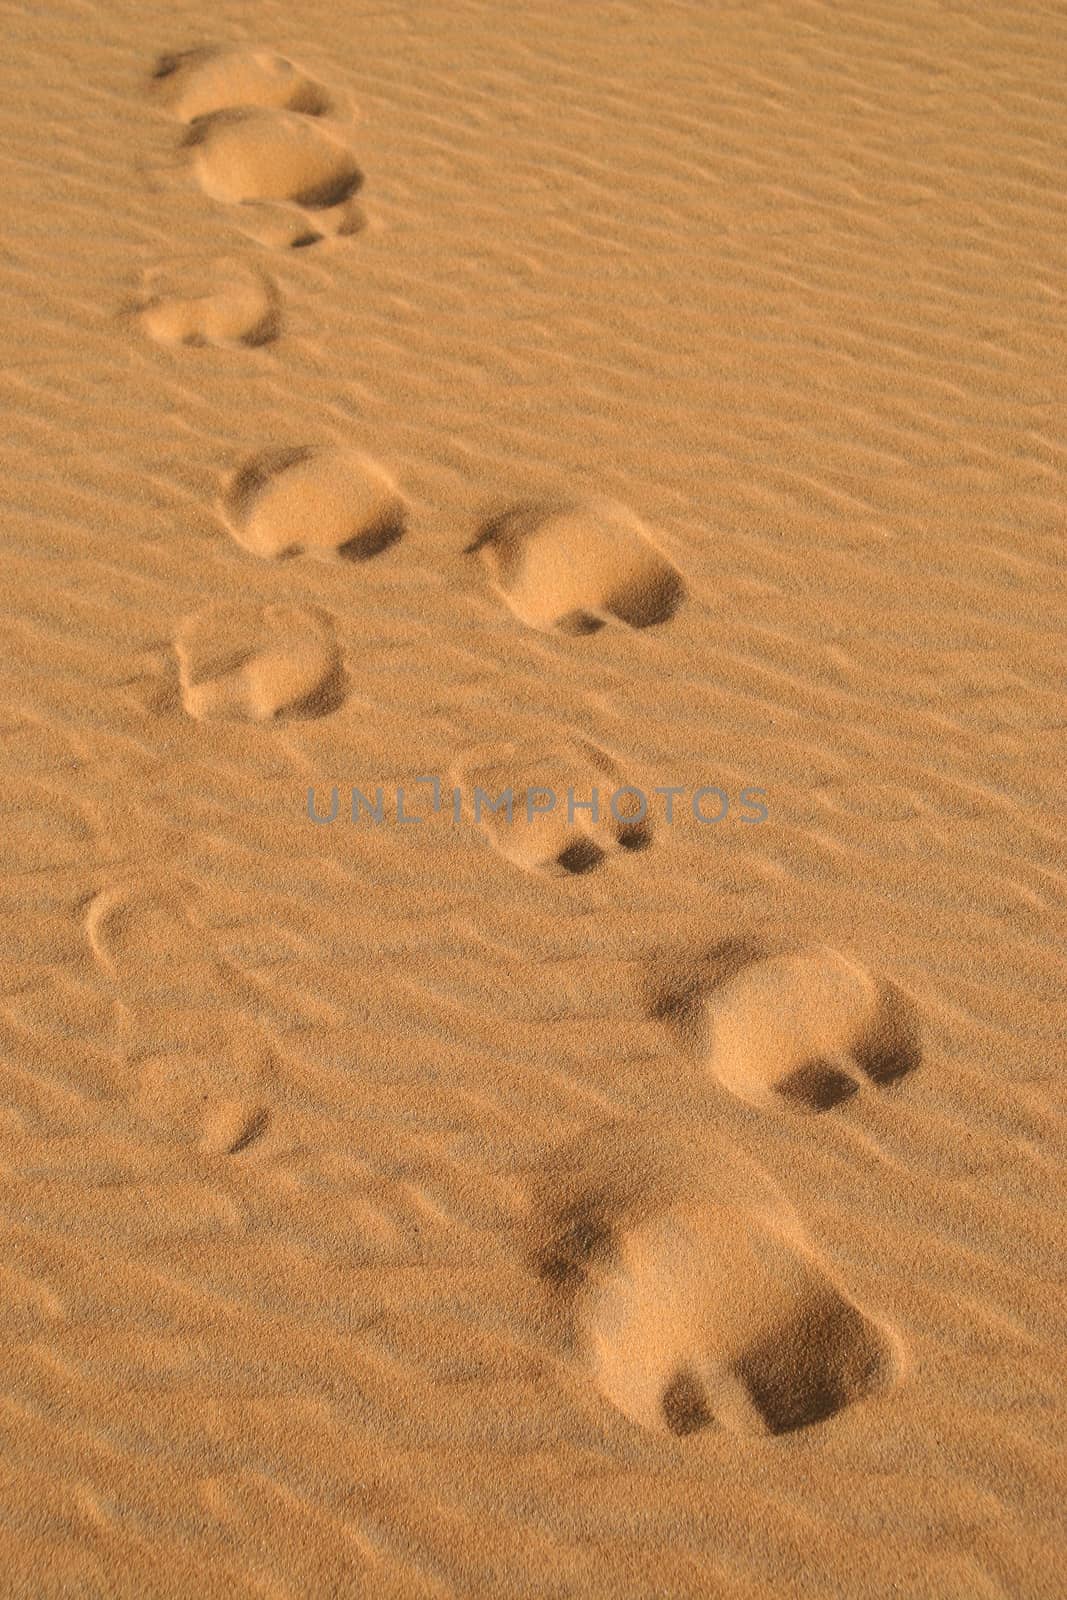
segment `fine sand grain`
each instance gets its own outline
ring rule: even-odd
[[[2,8],[3,646],[0,656],[0,1209],[0,1598],[16,1600],[380,1600],[1057,1600],[1067,1589],[1063,1285],[1067,1243],[1064,897],[1067,19],[1061,5],[590,0],[400,0],[388,7],[311,0],[14,0]],[[513,816],[478,798],[511,790]]]

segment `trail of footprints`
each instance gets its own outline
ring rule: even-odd
[[[260,48],[206,47],[159,57],[151,85],[158,104],[187,126],[180,146],[202,191],[211,199],[239,208],[239,226],[246,235],[274,248],[299,248],[360,232],[365,220],[355,197],[364,182],[361,170],[340,133],[322,123],[336,108],[326,89],[286,59]],[[242,263],[225,261],[205,268],[197,266],[163,275],[147,286],[136,307],[143,330],[158,342],[203,345],[262,345],[278,337],[282,319],[277,291],[268,276]]]
[[[897,1337],[855,1303],[810,1245],[792,1208],[764,1172],[715,1136],[621,1123],[577,1137],[541,1164],[532,1184],[525,1245],[565,1340],[611,1405],[645,1429],[685,1438],[713,1425],[739,1435],[779,1435],[817,1422],[894,1386],[905,1360]],[[922,1060],[916,1009],[901,991],[824,945],[781,950],[731,944],[654,966],[647,1007],[679,1049],[724,1090],[766,1114],[817,1114],[906,1077]],[[325,87],[270,51],[241,46],[199,49],[159,59],[153,83],[160,101],[187,129],[183,145],[206,195],[241,208],[251,232],[268,244],[298,246],[357,230],[361,173],[343,140],[323,122],[335,106]],[[641,629],[668,623],[687,597],[685,580],[649,530],[625,505],[596,499],[573,503],[522,503],[493,516],[468,547],[515,618],[540,632],[583,637],[610,625]],[[347,677],[331,618],[305,606],[229,602],[210,604],[181,623],[174,641],[182,706],[192,718],[262,723],[328,715],[344,702]],[[358,562],[372,559],[403,536],[407,505],[387,470],[356,451],[296,445],[260,452],[237,467],[223,493],[221,510],[234,540],[251,556],[273,564],[295,558]],[[567,879],[652,844],[651,826],[639,817],[540,812],[529,797],[627,782],[614,759],[591,740],[564,737],[552,747],[535,743],[472,750],[457,758],[452,775],[474,825],[501,856],[522,870]],[[157,276],[138,309],[144,331],[164,342],[256,346],[277,336],[281,310],[269,277],[243,262],[222,261]],[[245,1096],[214,1107],[203,1148],[234,1156],[258,1140],[271,1117],[267,1105]],[[89,938],[109,974],[114,972],[109,903],[90,913]],[[469,811],[477,789],[515,794],[515,813]],[[145,1080],[153,1097],[176,1064],[163,1060]],[[180,1108],[184,1090],[167,1090]]]

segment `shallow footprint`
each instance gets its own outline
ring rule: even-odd
[[[251,553],[271,560],[305,554],[361,561],[378,554],[402,536],[406,507],[393,479],[375,461],[357,453],[334,448],[297,447],[267,450],[254,456],[237,471],[224,493],[224,510],[235,540]]]
[[[670,620],[685,597],[686,589],[680,573],[655,546],[642,522],[623,505],[600,499],[570,506],[519,506],[492,520],[468,549],[480,553],[501,595],[519,619],[534,628],[580,634],[596,631],[611,618],[638,629]]]
[[[247,202],[237,210],[240,231],[247,237],[271,249],[300,249],[317,245],[331,238],[349,237],[363,230],[367,223],[362,207],[353,199],[347,199],[335,207],[317,210],[305,210],[293,204],[282,202]]]
[[[218,966],[204,905],[204,896],[198,885],[177,873],[156,880],[145,874],[135,880],[121,880],[99,891],[88,903],[85,914],[85,932],[93,953],[102,970],[109,976],[149,990],[161,982],[184,984],[191,993],[210,984]]]
[[[327,234],[351,234],[363,225],[363,214],[353,200],[364,179],[348,147],[319,125],[291,111],[250,109],[220,111],[192,121],[185,142],[204,193],[229,205],[272,202],[266,214],[275,230],[283,220],[275,209],[280,201],[299,207],[297,218],[290,218],[293,236],[284,241],[296,246]]]
[[[153,90],[162,104],[174,115],[185,122],[228,108],[251,107],[286,109],[306,115],[319,116],[331,110],[330,98],[325,89],[288,60],[265,49],[240,45],[232,46],[206,46],[182,52],[164,54],[158,59],[153,72]]]
[[[209,1056],[188,1041],[168,1049],[151,1051],[136,1059],[133,1102],[138,1114],[178,1141],[193,1144],[208,1156],[237,1157],[261,1144],[272,1123],[269,1095],[274,1088],[268,1055],[256,1049],[254,1038],[247,1049],[233,1049],[223,1034],[217,1054]]]
[[[306,607],[234,602],[215,604],[183,620],[175,641],[183,706],[195,718],[262,722],[282,718],[307,718],[325,715],[343,703],[347,684],[331,626]]]
[[[523,870],[557,876],[579,876],[598,868],[616,851],[640,852],[652,842],[652,825],[638,813],[640,803],[634,790],[628,790],[619,768],[609,755],[590,741],[576,738],[560,740],[552,747],[529,743],[470,751],[453,768],[452,780],[461,793],[468,819],[483,832],[496,852]],[[597,816],[585,807],[596,793]],[[510,816],[505,801],[509,792],[512,798]],[[573,819],[569,797],[574,792]]]
[[[635,1423],[654,1431],[684,1436],[713,1425],[738,1434],[776,1435],[815,1423],[894,1385],[902,1364],[899,1343],[848,1297],[807,1242],[793,1210],[765,1173],[720,1141],[654,1140],[625,1122],[579,1137],[549,1158],[535,1186],[531,1262],[565,1316],[568,1332],[602,1394]]]
[[[658,1014],[681,1030],[715,1077],[736,1096],[765,1110],[787,1105],[816,1113],[854,1095],[865,1081],[886,1086],[918,1067],[921,1059],[921,1034],[915,1007],[902,992],[826,946],[818,945],[782,953],[746,952],[720,977],[659,998]]]
[[[225,259],[205,264],[189,264],[152,274],[135,312],[142,330],[157,342],[188,345],[261,346],[277,338],[281,325],[280,299],[271,279],[255,268],[237,260]]]

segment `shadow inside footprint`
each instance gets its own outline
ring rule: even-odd
[[[286,715],[292,718],[307,720],[314,720],[331,715],[343,706],[347,698],[350,686],[350,680],[344,668],[338,665],[324,680],[301,699],[295,702],[286,709]]]
[[[547,743],[508,744],[461,753],[450,772],[456,788],[467,797],[467,814],[500,855],[522,869],[556,877],[581,877],[598,870],[617,852],[637,852],[651,847],[654,828],[641,813],[643,803],[610,754],[579,735]]]
[[[853,1051],[854,1059],[867,1077],[881,1086],[892,1084],[917,1069],[922,1060],[921,1035],[917,1014],[913,1005],[894,985],[886,983],[868,1033],[855,1044]]]
[[[675,1036],[679,1045],[691,1051],[698,1051],[703,1041],[703,1007],[708,994],[767,953],[766,946],[753,940],[731,939],[712,944],[705,949],[667,950],[652,957],[643,986],[648,1013],[652,1019],[665,1025]]]
[[[533,1254],[534,1270],[541,1279],[558,1291],[575,1292],[580,1287],[591,1267],[609,1262],[614,1246],[614,1230],[604,1198],[593,1194],[581,1198],[572,1206],[565,1206],[552,1216],[546,1240]]]
[[[398,541],[406,531],[407,507],[391,476],[375,461],[358,453],[333,447],[270,447],[245,462],[233,475],[223,495],[223,508],[234,538],[249,552],[274,561],[304,555],[358,562],[370,560]]]
[[[663,1391],[661,1403],[664,1421],[670,1432],[681,1437],[697,1432],[711,1424],[714,1419],[708,1404],[707,1394],[698,1376],[690,1368],[682,1368],[672,1377]]]
[[[221,110],[249,107],[285,109],[311,117],[326,115],[332,108],[331,98],[324,86],[307,76],[289,60],[264,49],[246,45],[203,46],[184,51],[164,53],[157,58],[151,75],[154,94],[173,115],[186,122]]]
[[[406,530],[406,510],[398,505],[388,508],[378,521],[370,524],[357,535],[337,547],[337,554],[344,560],[357,563],[367,561],[384,552],[403,538]]]
[[[855,1080],[826,1061],[811,1061],[796,1069],[778,1083],[777,1092],[786,1098],[817,1111],[830,1109],[857,1094],[859,1086]]]
[[[575,840],[562,850],[556,859],[559,866],[569,875],[582,875],[594,870],[604,859],[605,852],[593,839],[581,838]]]
[[[857,1308],[835,1295],[813,1293],[791,1323],[776,1329],[747,1348],[735,1368],[770,1434],[783,1434],[826,1420],[858,1397],[879,1388],[889,1356],[884,1341]]]
[[[921,1031],[915,1005],[897,988],[825,946],[775,952],[739,942],[720,945],[702,957],[657,964],[648,992],[649,1015],[668,1026],[684,1049],[705,1061],[708,1071],[738,1097],[765,1110],[783,1104],[810,1112],[823,1112],[854,1097],[865,1082],[885,1088],[915,1069],[921,1061]]]
[[[559,1310],[565,1341],[580,1354],[603,1396],[639,1425],[684,1439],[712,1425],[740,1434],[778,1435],[815,1424],[894,1384],[900,1358],[894,1339],[851,1300],[808,1244],[791,1207],[767,1175],[720,1140],[657,1139],[635,1124],[619,1123],[571,1140],[544,1163],[533,1186],[531,1265]]]
[[[654,840],[651,825],[643,820],[620,824],[617,841],[619,849],[634,853],[639,853],[649,848]]]
[[[597,633],[611,619],[638,630],[670,621],[687,594],[681,574],[657,547],[643,523],[627,507],[605,499],[573,503],[531,502],[515,506],[489,519],[467,549],[484,560],[498,590],[513,612],[529,626],[578,637]]]

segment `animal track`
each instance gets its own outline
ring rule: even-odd
[[[611,501],[595,500],[572,506],[519,506],[493,519],[467,550],[480,552],[500,593],[520,620],[535,628],[579,635],[596,631],[610,618],[639,629],[669,620],[687,594],[681,574],[652,543],[642,522],[625,507]]]
[[[281,328],[280,300],[271,279],[258,270],[240,261],[225,260],[202,266],[189,266],[152,277],[147,294],[136,310],[142,330],[159,342],[191,345],[258,346],[274,341]]]
[[[234,537],[248,551],[264,558],[279,559],[303,553],[365,561],[402,537],[406,507],[392,479],[375,461],[351,451],[301,448],[267,450],[253,457],[235,474],[224,495],[224,509]]]
[[[653,999],[653,1012],[669,1023],[706,1062],[709,1071],[739,1098],[764,1109],[781,1107],[782,1103],[814,1112],[823,1111],[856,1093],[866,1080],[884,1087],[915,1069],[921,1061],[920,1027],[914,1005],[893,985],[879,980],[829,947],[815,946],[782,953],[737,949],[714,973],[689,972],[682,980],[669,982]]]
[[[215,603],[183,621],[175,642],[183,706],[194,718],[256,721],[323,716],[343,703],[347,682],[331,626],[305,607],[238,603]]]
[[[619,1124],[573,1141],[545,1164],[533,1194],[531,1258],[602,1394],[633,1421],[651,1430],[685,1436],[714,1424],[738,1434],[781,1434],[827,1419],[844,1408],[891,1387],[900,1369],[900,1351],[894,1339],[851,1301],[807,1243],[793,1211],[765,1173],[722,1143],[700,1147],[692,1140],[654,1142],[631,1125]]]
[[[270,1113],[267,1107],[247,1101],[228,1100],[212,1106],[203,1118],[200,1146],[206,1153],[234,1156],[246,1151],[260,1140],[270,1124]]]
[[[154,90],[161,103],[176,117],[187,122],[223,109],[242,107],[278,108],[313,116],[323,115],[331,109],[331,100],[325,89],[286,59],[266,50],[247,46],[203,47],[159,57],[153,73]]]
[[[470,820],[482,830],[496,851],[522,869],[556,876],[581,875],[597,868],[616,850],[641,851],[652,842],[651,824],[637,814],[637,796],[620,793],[625,783],[616,764],[606,753],[585,739],[574,739],[550,750],[533,744],[470,752],[455,767],[453,777],[464,798]],[[513,798],[510,821],[505,810],[495,811],[477,797],[480,790],[492,803],[509,790]],[[598,802],[598,817],[579,807],[589,802],[595,789]],[[541,810],[549,793],[556,798],[552,811]],[[569,795],[572,790],[577,804],[571,821]],[[610,804],[617,792],[619,796],[614,815]]]
[[[135,1103],[140,1114],[168,1131],[172,1138],[194,1144],[206,1155],[228,1157],[240,1156],[260,1142],[271,1125],[271,1112],[263,1097],[273,1087],[269,1075],[254,1055],[227,1048],[225,1042],[214,1058],[185,1043],[183,1047],[151,1053],[137,1060]]]
[[[212,941],[202,913],[202,895],[194,883],[178,875],[159,880],[120,881],[99,891],[87,905],[85,921],[86,935],[97,962],[108,976],[148,990],[169,984],[205,987],[217,965]]]
[[[232,108],[194,119],[184,140],[203,191],[214,199],[237,206],[250,202],[289,202],[306,215],[293,218],[278,213],[276,205],[256,218],[261,225],[265,214],[273,230],[288,222],[291,235],[284,241],[296,246],[330,234],[341,235],[356,232],[363,222],[362,213],[352,200],[362,184],[362,175],[347,147],[315,122],[293,112]]]

